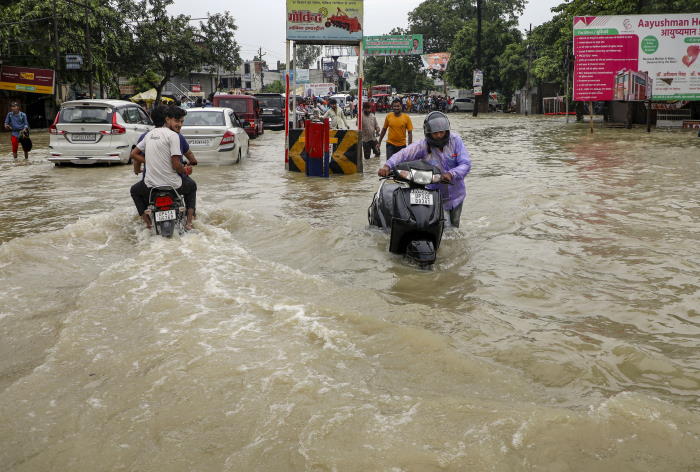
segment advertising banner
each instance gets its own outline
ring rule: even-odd
[[[364,48],[366,56],[387,56],[410,55],[419,55],[423,54],[423,34],[413,34],[411,35],[399,35],[369,36],[364,38]]]
[[[363,0],[287,0],[287,39],[297,41],[311,41],[321,44],[359,44],[363,38],[362,26],[363,20]]]
[[[574,100],[581,101],[638,100],[700,100],[700,13],[670,14],[575,17],[573,26],[574,40],[574,51],[576,58],[574,77]]]
[[[431,54],[426,54],[421,56],[425,67],[430,70],[441,71],[445,71],[447,67],[451,54],[449,53],[435,53]]]
[[[473,73],[473,87],[482,87],[483,85],[483,73],[481,70],[475,69]]]
[[[40,69],[23,67],[5,66],[0,67],[0,90],[6,90],[44,94],[54,94],[54,71],[49,69]]]
[[[310,73],[309,69],[296,69],[296,84],[308,84],[310,81]],[[291,69],[290,74],[290,81],[294,81],[294,75],[295,71]]]
[[[331,83],[312,83],[304,85],[304,95],[308,97],[313,96],[327,96],[335,94],[335,84]]]

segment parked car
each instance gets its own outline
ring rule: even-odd
[[[255,95],[262,109],[262,116],[263,126],[267,128],[275,128],[284,127],[284,108],[285,98],[283,94],[277,93],[260,93]]]
[[[239,119],[234,111],[229,108],[217,107],[209,107],[207,108],[192,108],[188,110],[181,132],[188,142],[192,151],[199,163],[228,164],[237,163],[249,156],[249,138],[245,130],[249,123]]]
[[[453,103],[449,111],[460,111],[469,112],[474,110],[474,98],[457,98]]]
[[[119,100],[86,99],[64,102],[49,129],[50,136],[48,160],[58,165],[66,163],[82,164],[107,163],[129,163],[131,151],[141,134],[154,128],[152,121],[146,112],[139,106],[131,102]]]
[[[240,119],[248,122],[250,124],[245,129],[250,137],[255,138],[264,133],[263,123],[260,105],[258,99],[251,95],[217,94],[213,97],[213,107],[223,107],[232,109]]]

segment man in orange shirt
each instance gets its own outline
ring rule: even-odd
[[[402,105],[400,99],[395,99],[392,103],[392,108],[393,112],[386,117],[379,139],[380,145],[388,129],[389,133],[386,146],[386,158],[389,159],[394,154],[407,146],[406,133],[408,134],[408,144],[412,144],[412,134],[413,126],[410,117],[406,114],[402,113]]]

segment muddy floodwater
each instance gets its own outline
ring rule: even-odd
[[[139,223],[128,192],[135,179],[130,166],[57,168],[46,161],[48,135],[36,131],[29,161],[12,162],[8,134],[0,134],[0,470],[5,471],[630,471],[700,471],[700,139],[693,133],[597,128],[591,136],[586,125],[566,124],[563,118],[488,116],[474,118],[452,114],[453,128],[463,136],[474,160],[460,229],[447,232],[433,271],[418,270],[388,252],[388,236],[367,226],[367,209],[378,184],[376,158],[368,161],[364,174],[315,180],[284,171],[283,132],[269,131],[251,143],[251,157],[238,166],[195,168],[199,216],[193,233],[167,240],[151,235]],[[411,115],[418,130],[424,117]]]

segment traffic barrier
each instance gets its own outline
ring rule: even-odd
[[[363,171],[361,154],[360,133],[356,130],[330,130],[329,135],[329,142],[332,152],[330,156],[329,169],[330,173],[335,174],[353,174]],[[288,170],[294,172],[307,173],[307,169],[306,134],[304,129],[289,129],[289,155]]]

